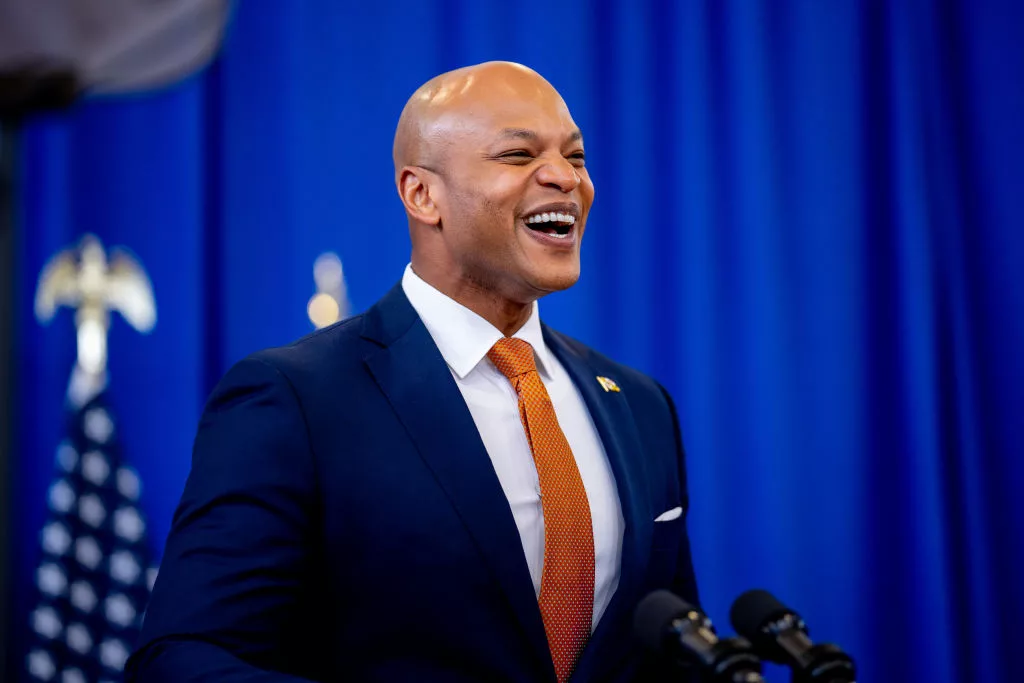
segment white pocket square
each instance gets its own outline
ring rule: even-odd
[[[678,518],[682,515],[682,507],[678,506],[667,511],[655,518],[654,522],[665,522],[674,520]]]

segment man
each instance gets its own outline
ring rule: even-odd
[[[214,391],[199,425],[190,475],[174,522],[137,651],[128,664],[128,680],[150,683],[346,681],[540,682],[641,680],[647,675],[629,632],[635,604],[651,589],[669,588],[695,603],[696,591],[685,525],[687,503],[683,451],[675,410],[667,393],[655,382],[540,324],[537,299],[575,284],[580,272],[580,246],[595,191],[586,169],[582,136],[558,93],[539,75],[517,64],[487,63],[441,75],[418,89],[402,112],[393,145],[397,188],[409,219],[413,258],[400,283],[366,313],[281,348],[258,353],[234,366]]]

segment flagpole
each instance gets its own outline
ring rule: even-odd
[[[14,187],[16,128],[14,123],[0,118],[0,558],[13,558],[12,500],[11,463],[13,455],[13,431],[15,423],[13,416],[14,366],[13,355],[15,274],[14,269]],[[0,680],[14,680],[14,670],[9,656],[11,608],[10,601],[10,568],[8,561],[0,561]]]

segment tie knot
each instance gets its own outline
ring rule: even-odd
[[[529,343],[521,339],[509,337],[504,337],[495,343],[487,355],[502,374],[511,379],[532,371],[536,371],[536,367],[533,348]]]

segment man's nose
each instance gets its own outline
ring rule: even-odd
[[[543,185],[555,188],[565,193],[571,192],[579,186],[581,179],[576,167],[559,154],[550,158],[537,172],[537,181]]]

